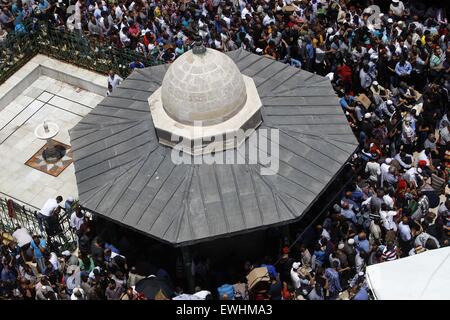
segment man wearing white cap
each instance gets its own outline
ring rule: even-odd
[[[390,113],[392,114],[396,111],[396,107],[391,99],[388,99],[386,102],[386,106]]]
[[[336,257],[339,259],[341,267],[344,268],[348,267],[349,265],[349,263],[347,255],[344,250],[345,246],[345,245],[342,241],[340,244],[339,242],[336,252]]]
[[[386,90],[383,86],[380,85],[378,81],[374,81],[371,86],[370,89],[374,96],[378,96],[384,99],[386,99],[388,95],[387,91]]]
[[[305,276],[301,274],[300,275],[301,263],[299,262],[294,262],[291,269],[290,273],[292,282],[293,285],[296,290],[300,289],[302,286],[306,286],[310,284],[311,280],[312,280],[310,275],[308,274]]]
[[[389,169],[391,166],[392,158],[387,158],[384,160],[384,164],[383,162],[380,167],[381,175],[381,187],[383,187],[387,177],[389,176]]]
[[[355,250],[354,243],[355,243],[354,239],[351,238],[346,241],[344,240],[343,244],[344,246],[342,250],[346,255],[348,259],[349,264],[352,265],[354,262],[354,257],[356,253],[356,248]]]
[[[421,176],[422,170],[421,168],[411,167],[411,168],[407,170],[403,176],[403,178],[407,181],[408,181],[417,188],[418,186],[418,180]]]
[[[40,278],[39,282],[35,285],[35,290],[36,294],[35,299],[38,300],[50,300],[50,298],[53,294],[54,299],[56,296],[50,282],[49,281],[47,276],[42,275]]]
[[[405,9],[405,7],[402,1],[398,0],[392,0],[392,2],[390,6],[390,10],[392,11],[395,16],[399,17],[403,16]]]
[[[61,253],[64,259],[65,265],[68,266],[78,266],[79,262],[79,259],[68,250],[66,250]]]
[[[381,179],[380,177],[381,183],[381,187],[383,187],[384,179],[387,174],[388,174],[390,166],[390,164],[392,160],[391,158],[386,158],[384,162],[380,165]]]
[[[70,300],[86,300],[86,298],[85,293],[83,289],[79,287],[75,287],[77,288],[74,288],[72,294],[70,298]]]
[[[390,118],[393,114],[393,111],[395,111],[395,109],[392,109],[392,102],[391,100],[391,104],[388,105],[388,102],[383,102],[385,101],[381,100],[381,103],[378,104],[376,108],[376,113],[379,118],[382,119],[386,117]]]

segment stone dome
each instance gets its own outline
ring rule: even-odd
[[[191,125],[196,121],[200,121],[206,126],[223,122],[237,114],[245,104],[247,99],[246,86],[242,75],[233,60],[226,55],[216,50],[208,49],[204,52],[194,53],[192,49],[182,55],[170,65],[163,79],[161,90],[161,97],[163,108],[171,118],[181,123]]]

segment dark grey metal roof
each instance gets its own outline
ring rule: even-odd
[[[282,63],[241,50],[227,53],[237,64],[242,73],[254,79],[263,105],[262,110],[263,122],[260,128],[280,128],[279,172],[275,175],[265,176],[260,175],[260,165],[174,165],[171,159],[171,149],[159,144],[154,129],[147,99],[160,86],[168,65],[136,70],[109,96],[105,99],[70,131],[80,201],[83,206],[108,218],[174,245],[184,245],[274,225],[288,223],[300,217],[326,187],[357,147],[357,142],[339,105],[338,99],[328,79],[294,68]]]

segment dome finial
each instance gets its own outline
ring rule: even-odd
[[[202,40],[201,36],[197,35],[194,40],[194,42],[192,50],[193,54],[203,54],[206,52],[206,48],[203,44],[203,40]]]

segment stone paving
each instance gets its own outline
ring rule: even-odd
[[[48,198],[61,195],[65,198],[69,196],[77,197],[78,194],[73,164],[71,164],[56,177],[30,167],[24,164],[45,145],[45,141],[37,139],[34,135],[34,128],[45,120],[55,122],[60,126],[60,131],[54,139],[63,143],[70,145],[69,130],[98,104],[104,97],[100,95],[78,88],[46,76],[41,76],[24,91],[17,95],[15,99],[0,111],[0,168],[0,193],[16,199],[28,205],[40,208]]]

